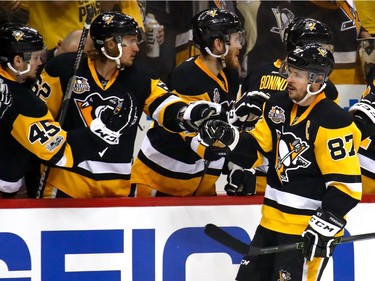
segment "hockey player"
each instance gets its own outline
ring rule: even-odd
[[[89,130],[89,128],[82,128],[78,130],[67,132],[63,130],[59,124],[55,122],[45,103],[35,96],[31,90],[24,84],[26,80],[35,80],[36,74],[42,63],[42,55],[44,47],[43,38],[36,30],[23,25],[15,24],[8,24],[0,30],[0,90],[1,94],[0,106],[0,192],[5,196],[15,195],[24,184],[24,175],[33,156],[34,155],[51,164],[61,167],[71,167],[74,163],[78,163],[89,156],[109,146]],[[111,127],[111,121],[121,122],[122,108],[118,115],[114,116],[110,111],[106,111],[110,120],[106,125],[109,132]],[[83,144],[81,138],[87,139]]]
[[[90,126],[96,126],[99,131],[103,125],[99,123],[93,124],[101,109],[106,106],[112,101],[132,100],[132,117],[129,121],[129,127],[125,135],[111,134],[104,131],[100,134],[108,143],[117,145],[101,151],[89,159],[76,164],[71,169],[50,168],[46,182],[43,197],[67,197],[82,198],[128,196],[130,192],[130,177],[135,139],[137,131],[137,127],[142,111],[169,130],[175,132],[196,130],[200,120],[219,110],[218,106],[211,103],[192,103],[187,106],[186,102],[176,96],[171,94],[163,82],[152,76],[149,70],[133,63],[136,55],[139,50],[138,43],[139,28],[137,24],[132,17],[118,12],[102,12],[93,21],[90,28],[90,35],[93,41],[94,49],[88,52],[89,58],[83,58],[79,66],[64,126],[68,130],[73,130]],[[45,67],[35,88],[36,94],[46,102],[53,115],[57,116],[68,81],[71,76],[75,59],[75,53],[66,53],[55,57]]]
[[[136,185],[136,197],[168,196],[207,196],[216,195],[215,183],[222,171],[225,158],[216,154],[213,148],[206,148],[198,143],[197,134],[173,134],[154,123],[148,131],[133,167],[132,180]],[[200,49],[201,55],[190,58],[178,66],[170,75],[168,87],[188,101],[195,101],[204,100],[222,104],[224,108],[229,108],[236,97],[239,87],[239,65],[238,56],[243,44],[243,31],[238,17],[232,12],[222,9],[212,8],[199,12],[193,19],[192,23],[194,44]]]
[[[334,60],[331,52],[317,44],[309,44],[297,48],[288,55],[285,62],[281,68],[287,77],[288,91],[271,96],[265,104],[262,117],[256,124],[254,129],[240,133],[236,128],[219,120],[209,120],[201,126],[200,133],[202,141],[208,146],[220,141],[229,150],[228,159],[236,163],[247,157],[249,166],[256,162],[256,151],[260,150],[264,154],[268,154],[270,164],[267,175],[267,185],[264,197],[261,220],[252,241],[252,247],[271,247],[300,241],[302,234],[304,242],[304,251],[293,251],[253,257],[244,257],[237,275],[238,281],[278,280],[283,273],[295,280],[320,280],[323,271],[334,249],[332,241],[336,235],[342,235],[346,222],[344,218],[349,211],[356,206],[361,198],[361,189],[360,166],[357,153],[361,139],[361,134],[353,121],[353,116],[325,96],[324,89],[325,83],[334,66]]]
[[[333,37],[328,27],[323,23],[314,19],[300,17],[293,20],[284,31],[284,36],[283,40],[285,52],[288,53],[297,47],[305,45],[309,43],[318,43],[332,51],[333,49]],[[287,86],[287,80],[279,74],[279,70],[284,58],[280,58],[275,61],[262,64],[248,74],[243,83],[243,88],[244,92],[252,93],[257,91],[272,95],[286,90]],[[257,194],[264,194],[266,183],[265,175],[267,171],[268,163],[267,159],[264,159],[264,165],[255,169],[245,169],[236,166],[229,172],[226,186],[224,187],[228,194],[242,195],[237,192],[238,188],[246,188],[251,191],[255,189]],[[327,97],[337,102],[338,100],[338,91],[332,82],[329,79],[326,83],[325,93]],[[248,192],[244,192],[241,194],[248,194]],[[242,101],[246,102],[245,97]],[[256,184],[255,188],[252,184]]]

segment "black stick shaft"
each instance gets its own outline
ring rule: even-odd
[[[304,246],[304,242],[300,242],[289,244],[277,246],[262,248],[254,247],[245,243],[234,237],[219,227],[213,224],[206,224],[204,232],[210,237],[218,242],[239,253],[244,255],[255,256],[259,255],[276,253],[293,250],[301,250]],[[336,245],[363,240],[371,239],[375,239],[375,233],[367,233],[358,235],[344,236],[335,238],[334,244]]]

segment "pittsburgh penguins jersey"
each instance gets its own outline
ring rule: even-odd
[[[361,180],[359,159],[357,153],[361,139],[361,134],[353,121],[353,116],[326,97],[324,93],[319,94],[310,106],[306,107],[297,106],[289,97],[287,93],[281,93],[273,96],[265,103],[263,117],[258,122],[253,130],[241,133],[241,139],[231,158],[239,154],[243,158],[257,147],[263,154],[269,155],[269,169],[267,175],[267,183],[262,210],[262,216],[260,224],[267,229],[287,234],[301,235],[316,209],[320,207],[339,216],[343,216],[361,200]]]
[[[1,141],[0,150],[0,191],[8,193],[12,193],[18,191],[24,183],[24,175],[33,156],[34,155],[43,160],[60,167],[71,167],[76,161],[80,161],[84,159],[86,155],[92,155],[98,146],[95,136],[86,128],[72,132],[63,131],[60,125],[56,122],[43,101],[37,98],[30,89],[14,80],[1,66],[0,68],[0,77],[1,83],[5,83],[14,100],[11,105],[0,119],[0,137]],[[87,139],[87,144],[83,144],[80,140],[83,138]]]
[[[247,76],[243,82],[243,92],[256,91],[261,91],[273,95],[279,93],[283,91],[287,91],[287,79],[279,75],[279,70],[282,63],[282,59],[278,59],[272,63],[265,63],[261,65],[255,69],[249,72]],[[264,194],[266,183],[265,177],[267,170],[267,159],[264,166],[255,168],[257,178],[256,183],[256,190],[257,194]],[[326,83],[326,87],[324,90],[328,98],[338,103],[338,93],[337,89],[333,83],[329,79]]]
[[[120,137],[119,144],[110,147],[101,151],[94,156],[73,166],[69,169],[51,168],[48,176],[44,197],[53,197],[52,191],[57,189],[74,198],[108,197],[119,196],[128,196],[130,189],[130,178],[134,145],[138,124],[142,111],[155,120],[169,129],[178,131],[179,126],[177,118],[178,111],[187,104],[176,96],[171,94],[164,84],[158,79],[154,79],[151,73],[145,68],[134,65],[121,71],[117,70],[109,81],[103,80],[96,71],[93,60],[84,57],[79,66],[74,84],[71,98],[63,126],[68,131],[89,127],[92,121],[100,115],[100,110],[109,104],[110,99],[122,99],[129,94],[134,100],[137,112],[136,120],[130,128]],[[56,57],[47,64],[35,86],[34,90],[47,104],[54,116],[57,116],[69,80],[72,75],[72,71],[76,53],[66,53]]]
[[[206,152],[204,146],[200,145],[195,134],[174,134],[170,133],[159,126],[153,125],[148,131],[140,149],[138,156],[133,166],[132,181],[137,184],[146,185],[159,192],[170,195],[177,196],[210,195],[216,195],[215,183],[221,173],[224,162],[224,158],[211,161],[207,161],[202,158]],[[239,87],[239,79],[238,72],[225,69],[216,76],[208,69],[199,57],[192,57],[177,67],[171,72],[168,86],[177,94],[189,101],[205,100],[220,103],[224,106],[229,106],[234,99]]]
[[[375,164],[375,137],[371,136],[363,140],[359,149],[359,157],[361,166],[361,170],[363,186],[363,194],[375,194],[375,168],[374,170]],[[366,96],[369,92],[375,93],[375,67],[372,67],[368,74],[366,78],[367,86],[362,96],[362,97]]]

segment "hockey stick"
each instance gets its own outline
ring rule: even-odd
[[[268,254],[283,252],[293,250],[300,250],[304,248],[304,242],[300,242],[271,247],[261,248],[255,247],[247,244],[234,237],[219,227],[213,224],[207,224],[204,230],[205,234],[216,241],[237,252],[243,255],[254,256]],[[333,244],[337,245],[345,243],[358,241],[362,240],[373,239],[375,238],[375,233],[366,233],[362,234],[347,236],[343,236],[335,238]]]
[[[87,15],[78,47],[73,68],[73,74],[70,78],[68,82],[67,87],[65,91],[61,107],[59,113],[57,122],[59,122],[61,127],[62,127],[66,117],[67,110],[69,106],[70,98],[71,100],[74,84],[78,71],[79,65],[81,61],[88,35],[90,27],[94,14],[94,9],[90,7],[87,11]],[[45,165],[41,176],[37,193],[36,197],[41,199],[45,186],[45,181],[48,175],[49,171],[49,166]]]

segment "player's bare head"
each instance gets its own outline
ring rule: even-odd
[[[333,52],[333,36],[330,30],[326,24],[317,20],[311,18],[301,17],[297,17],[289,24],[284,33],[283,41],[286,53],[288,53],[295,49],[295,48],[303,46],[307,44],[314,43],[321,44],[325,48]]]
[[[234,43],[231,39],[231,34],[238,34],[236,39],[241,46],[244,45],[245,41],[244,29],[242,28],[241,23],[237,15],[225,9],[211,8],[200,12],[192,19],[193,39],[195,45],[203,55],[209,55],[221,59],[225,63],[224,57],[228,54],[229,46]],[[215,40],[220,40],[224,46],[220,54],[216,50],[215,45]]]
[[[119,12],[110,11],[112,12],[104,12],[99,14],[92,23],[90,29],[90,35],[93,41],[94,48],[105,56],[107,59],[116,61],[117,65],[122,66],[120,61],[123,51],[123,47],[129,47],[129,40],[137,45],[142,41],[142,34],[136,21],[132,17]]]
[[[7,67],[21,79],[21,76],[27,76],[30,71],[34,72],[35,68],[39,67],[43,63],[44,45],[43,38],[38,31],[25,25],[12,23],[4,25],[0,30],[0,60],[2,65]],[[35,76],[34,74],[30,76]]]

